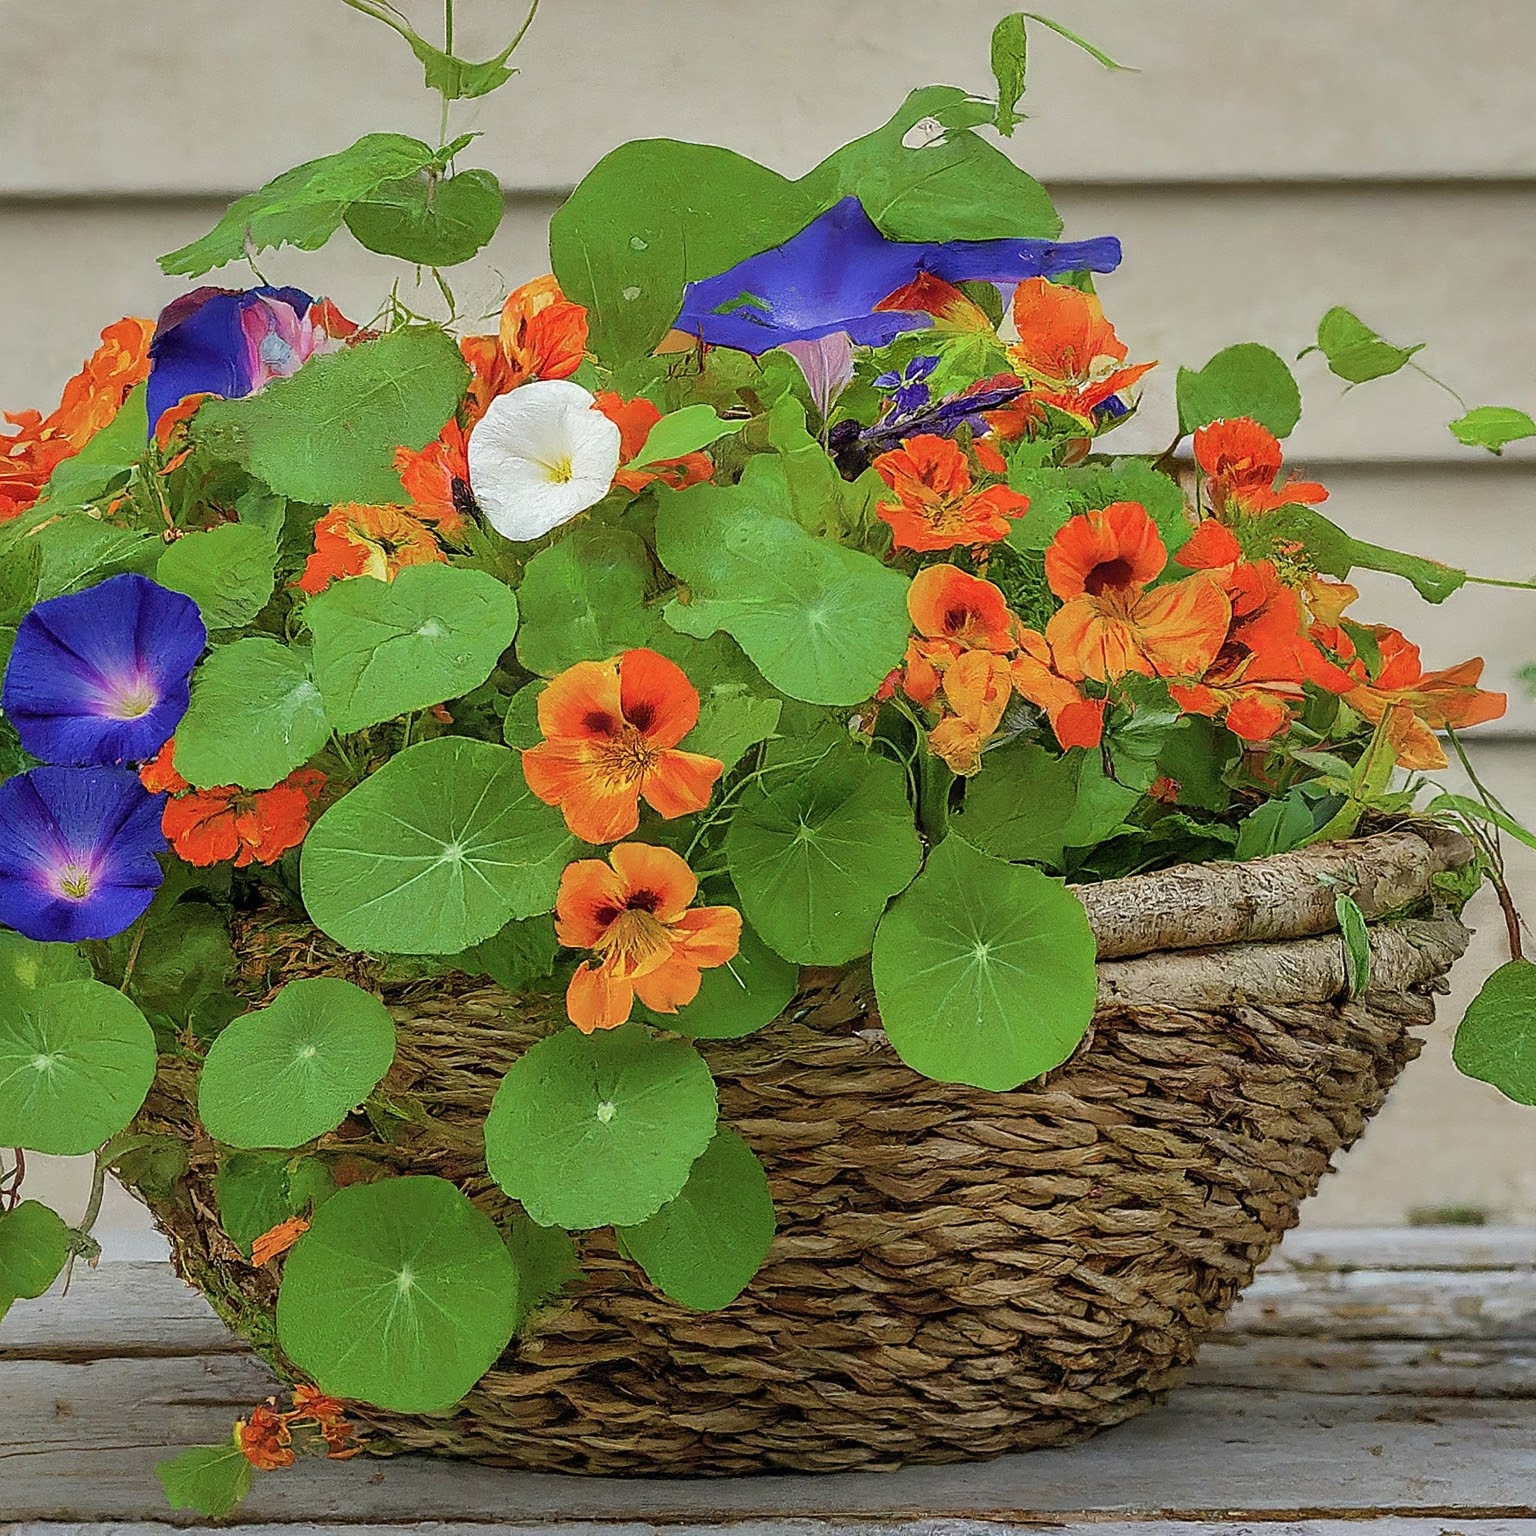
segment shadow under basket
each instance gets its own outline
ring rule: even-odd
[[[1455,915],[1471,846],[1444,827],[1407,827],[1242,864],[1191,865],[1079,889],[1099,944],[1099,1001],[1091,1033],[1071,1059],[1037,1082],[1003,1094],[935,1083],[909,1071],[884,1041],[865,969],[805,972],[800,995],[779,1021],[743,1040],[699,1043],[718,1081],[721,1115],[751,1143],[769,1173],[779,1230],[765,1267],[735,1304],[714,1314],[690,1311],[661,1297],[602,1231],[579,1240],[584,1277],[540,1316],[452,1413],[416,1417],[359,1409],[377,1451],[419,1450],[544,1471],[670,1475],[869,1469],[973,1459],[1079,1439],[1147,1409],[1178,1379],[1340,1151],[1354,1142],[1409,1059],[1468,935]],[[385,1090],[425,1112],[388,1145],[360,1126],[350,1148],[402,1170],[447,1176],[495,1217],[509,1204],[486,1177],[479,1129],[502,1074],[527,1045],[563,1023],[558,997],[520,998],[462,977],[381,987],[366,958],[343,954],[312,930],[250,926],[237,946],[255,992],[302,974],[330,974],[377,986],[399,1021],[399,1055]],[[192,1168],[171,1199],[151,1202],[180,1272],[282,1370],[273,1346],[277,1265],[253,1270],[219,1229],[211,1188],[215,1151],[195,1120],[195,1060],[167,1058],[138,1126],[186,1139]],[[1349,892],[1371,922],[1370,979],[1353,1000],[1334,901]]]

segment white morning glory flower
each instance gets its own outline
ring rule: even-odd
[[[528,542],[567,522],[600,500],[610,489],[619,464],[621,438],[618,426],[595,408],[594,395],[578,385],[561,379],[529,382],[494,399],[471,434],[468,447],[469,486],[491,526],[510,540]]]

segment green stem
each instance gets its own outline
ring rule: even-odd
[[[1536,590],[1536,582],[1484,577],[1475,575],[1467,575],[1466,580],[1469,584],[1523,590]]]
[[[90,1232],[99,1216],[104,1197],[107,1165],[99,1150],[95,1157],[92,1185],[85,1211],[78,1225],[78,1230],[85,1234]]]
[[[918,760],[919,795],[917,809],[918,824],[931,846],[938,844],[946,836],[949,811],[949,794],[956,777],[944,761],[930,751],[922,754]]]
[[[444,52],[452,56],[454,48],[454,0],[444,0]]]
[[[149,911],[147,908],[137,922],[119,986],[119,990],[127,995],[128,987],[136,967],[147,926]]]

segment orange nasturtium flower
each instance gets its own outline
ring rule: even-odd
[[[1103,700],[1085,700],[1076,686],[1054,671],[1045,638],[1023,627],[1007,607],[1003,593],[991,583],[944,563],[920,570],[908,589],[908,608],[917,636],[910,641],[900,686],[913,701],[941,716],[928,735],[928,747],[957,773],[965,777],[979,770],[983,748],[998,726],[1013,692],[1046,711],[1062,747],[1098,744],[1102,730]]]
[[[406,508],[349,503],[336,506],[316,522],[314,534],[315,549],[296,585],[310,595],[324,591],[334,579],[364,575],[390,582],[403,567],[445,562],[446,557],[429,528]]]
[[[1045,556],[1047,583],[1065,605],[1048,622],[1046,633],[1057,668],[1069,679],[1089,677],[1102,681],[1134,673],[1184,679],[1201,677],[1217,655],[1230,625],[1231,606],[1219,582],[1204,571],[1154,589],[1150,585],[1166,565],[1166,549],[1150,517],[1140,504],[1123,502],[1073,518],[1057,533]]]
[[[252,1245],[251,1263],[255,1267],[260,1267],[288,1251],[302,1234],[309,1229],[310,1223],[305,1217],[293,1216],[281,1222],[255,1239]]]
[[[603,844],[627,837],[638,826],[640,798],[667,819],[704,809],[724,768],[721,760],[677,748],[698,721],[699,694],[679,666],[653,651],[638,647],[605,662],[579,662],[555,677],[537,698],[538,721],[545,741],[523,752],[524,773],[531,791],[546,803],[560,807],[570,832],[588,843]]]
[[[325,787],[325,775],[314,769],[297,769],[279,784],[265,790],[250,792],[231,786],[194,790],[174,768],[174,740],[167,742],[156,758],[140,767],[139,778],[149,792],[170,794],[162,814],[162,829],[176,854],[189,864],[202,867],[233,859],[237,867],[275,862],[284,852],[302,842],[309,828],[309,809]]]
[[[34,410],[2,414],[17,432],[0,436],[0,522],[11,519],[32,506],[55,467],[78,452],[98,432],[113,420],[130,392],[148,376],[148,346],[154,331],[154,321],[127,317],[103,329],[99,346],[65,387],[58,407],[46,417]]]
[[[964,452],[952,440],[933,434],[919,434],[907,440],[901,447],[877,456],[872,465],[897,497],[877,507],[877,515],[892,528],[894,548],[930,551],[994,543],[1006,537],[1012,519],[1023,515],[1029,505],[1028,497],[1001,485],[978,491],[973,488],[970,466]]]
[[[1032,385],[1029,393],[1013,405],[987,413],[987,420],[1003,438],[1015,438],[1040,418],[1040,407],[1047,405],[1091,423],[1096,408],[1141,379],[1156,363],[1125,364],[1128,350],[1105,317],[1099,298],[1073,287],[1037,277],[1020,283],[1015,290],[1012,309],[1019,340],[1007,350],[1016,375]]]
[[[671,459],[657,461],[635,471],[624,467],[640,453],[651,430],[662,417],[661,411],[642,395],[626,401],[616,391],[600,391],[594,398],[594,407],[620,428],[620,467],[614,478],[614,485],[637,493],[656,480],[673,489],[682,489],[709,479],[714,471],[713,461],[707,453],[699,451]]]
[[[412,517],[431,524],[445,537],[453,539],[465,528],[475,504],[469,481],[467,458],[467,435],[456,419],[450,419],[438,437],[418,451],[403,447],[395,449],[394,465],[411,504],[407,510]]]
[[[1290,479],[1277,487],[1275,483],[1284,462],[1280,442],[1260,423],[1246,417],[1218,420],[1200,428],[1194,433],[1193,446],[1196,462],[1207,477],[1207,489],[1215,515],[1228,520],[1235,514],[1257,515],[1272,512],[1285,505],[1319,503],[1327,499],[1328,492],[1321,484]]]
[[[623,842],[611,850],[608,860],[581,860],[568,865],[562,876],[556,902],[557,936],[564,946],[593,951],[596,961],[583,961],[572,977],[567,994],[568,1017],[585,1033],[616,1027],[629,1019],[635,997],[654,1012],[671,1014],[694,999],[700,987],[701,970],[727,964],[739,950],[741,915],[731,906],[692,908],[698,881],[682,857],[665,847]]]
[[[1376,679],[1361,683],[1344,695],[1344,701],[1373,725],[1386,717],[1385,733],[1399,764],[1408,769],[1431,770],[1445,767],[1448,759],[1433,733],[1436,729],[1461,728],[1500,718],[1506,710],[1507,695],[1478,689],[1484,663],[1477,657],[1450,668],[1428,673],[1422,670],[1419,648],[1390,626],[1371,626],[1383,661]]]
[[[511,292],[503,305],[498,335],[469,337],[461,340],[461,350],[473,373],[469,394],[471,421],[477,421],[493,399],[533,379],[566,379],[578,369],[585,354],[588,329],[585,308],[565,298],[552,274],[529,281]]]

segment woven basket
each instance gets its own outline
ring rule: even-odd
[[[752,1144],[768,1170],[780,1226],[767,1264],[739,1301],[719,1313],[693,1313],[659,1296],[602,1232],[581,1241],[585,1278],[523,1336],[452,1414],[420,1418],[364,1411],[380,1449],[423,1450],[554,1472],[721,1475],[775,1468],[828,1471],[971,1459],[1077,1439],[1142,1412],[1175,1382],[1341,1150],[1353,1143],[1418,1045],[1410,1030],[1433,1019],[1430,997],[1467,942],[1445,879],[1472,857],[1458,835],[1426,826],[1237,865],[1191,866],[1081,889],[1100,948],[1100,1003],[1090,1036],[1070,1060],[1037,1083],[1003,1095],[933,1083],[908,1071],[884,1041],[865,972],[810,972],[785,1018],[746,1040],[701,1043],[719,1084],[722,1115]],[[351,1123],[340,1132],[369,1157],[453,1179],[494,1216],[508,1204],[485,1176],[479,1128],[503,1072],[528,1044],[561,1023],[558,998],[521,999],[462,979],[383,990],[400,1025],[400,1055],[385,1088],[427,1112],[392,1145]],[[251,1269],[219,1230],[211,1190],[213,1149],[193,1117],[195,1063],[167,1058],[140,1125],[187,1139],[192,1170],[173,1200],[155,1204],[181,1273],[270,1358],[277,1268]],[[314,935],[252,927],[240,941],[254,993],[307,972],[370,982],[369,964]],[[1372,921],[1372,975],[1365,995],[1351,1001],[1334,899],[1349,891]]]

